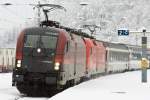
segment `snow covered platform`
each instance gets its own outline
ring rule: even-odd
[[[3,74],[1,72],[0,77],[0,96],[1,100],[48,100],[83,100],[81,99],[88,100],[149,100],[150,98],[150,69],[148,72],[148,82],[146,83],[141,83],[141,71],[129,72],[124,73],[105,76],[82,83],[76,86],[70,88],[50,98],[42,97],[44,98],[40,98],[22,97],[21,95],[17,90],[16,88],[11,86],[11,73]]]
[[[105,76],[86,82],[74,87],[70,88],[63,92],[56,95],[50,99],[49,100],[86,100],[149,100],[150,98],[150,69],[148,72],[148,82],[146,83],[141,83],[141,71],[128,72],[120,74],[117,74]]]

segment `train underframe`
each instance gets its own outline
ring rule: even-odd
[[[15,85],[19,91],[20,93],[25,94],[28,96],[52,96],[62,91],[67,88],[78,84],[89,79],[86,79],[88,78],[82,77],[78,79],[76,79],[66,80],[66,83],[62,85],[62,84],[58,83],[61,82],[58,80],[60,80],[59,76],[55,76],[59,74],[49,74],[33,73],[27,73],[29,74],[19,75],[13,75],[13,85]]]
[[[51,96],[63,90],[63,88],[61,88],[58,84],[57,79],[58,81],[58,77],[54,75],[57,75],[55,74],[47,74],[47,75],[39,73],[27,73],[29,74],[19,75],[14,75],[13,78],[13,82],[14,84],[12,85],[16,85],[16,86],[20,93],[27,94],[25,95],[32,96]]]

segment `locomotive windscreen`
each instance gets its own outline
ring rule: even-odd
[[[38,48],[38,47],[42,48],[46,48],[55,49],[56,48],[57,38],[56,36],[44,35],[25,35],[24,47]]]
[[[24,36],[24,41],[23,54],[23,58],[24,60],[22,61],[22,65],[27,67],[28,72],[43,72],[43,73],[45,72],[54,70],[53,66],[54,60],[57,44],[58,37],[58,33],[57,32],[53,33],[55,32],[50,32],[50,31],[46,33],[47,32],[41,31],[28,31]]]

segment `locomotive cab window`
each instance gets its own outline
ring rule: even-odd
[[[56,47],[57,41],[57,37],[56,36],[48,35],[25,35],[24,40],[24,47],[37,48],[38,47],[42,48],[46,48],[55,49]]]

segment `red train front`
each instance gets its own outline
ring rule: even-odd
[[[63,57],[64,53],[65,45],[67,42],[67,38],[68,36],[64,32],[54,28],[28,28],[30,29],[25,29],[20,35],[18,39],[16,53],[16,66],[13,73],[13,85],[16,85],[18,89],[21,93],[29,94],[33,93],[33,90],[37,91],[44,89],[48,92],[49,90],[58,88],[58,84],[57,84],[61,78],[61,75],[60,75],[63,70],[62,65],[63,61]]]

